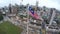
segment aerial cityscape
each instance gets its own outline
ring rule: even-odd
[[[44,7],[39,6],[39,1],[36,1],[35,5],[31,5],[28,3],[25,5],[21,3],[25,0],[21,0],[20,5],[16,3],[13,5],[13,3],[9,3],[9,5],[8,6],[0,7],[0,34],[60,34],[60,10],[52,7],[53,8],[46,7],[48,6],[42,6]]]

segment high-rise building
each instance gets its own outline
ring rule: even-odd
[[[10,3],[9,6],[9,12],[12,13],[12,7]]]
[[[13,6],[12,7],[12,14],[17,14],[17,7]]]

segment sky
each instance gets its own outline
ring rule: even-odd
[[[20,5],[20,3],[24,4],[25,5],[29,3],[31,5],[36,5],[36,1],[40,2],[39,3],[39,6],[42,6],[40,7],[45,6],[51,8],[55,8],[59,10],[60,10],[60,0],[22,0],[24,1],[20,0],[0,0],[0,7],[6,6],[10,5],[8,4],[10,3],[14,5],[16,3]]]

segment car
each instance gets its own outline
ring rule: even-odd
[[[47,28],[54,29],[60,29],[56,26],[57,27],[52,26],[50,26]]]
[[[54,27],[53,26],[49,26],[48,28],[53,29]]]
[[[60,29],[58,27],[54,27],[54,29]]]

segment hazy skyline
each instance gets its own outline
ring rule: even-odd
[[[24,4],[25,5],[29,3],[31,5],[35,5],[36,3],[36,1],[40,2],[39,3],[39,6],[42,6],[40,7],[45,6],[51,8],[55,8],[60,10],[60,3],[59,5],[60,1],[60,0],[22,0],[24,1],[22,3],[21,0],[0,0],[0,7],[6,6],[10,5],[8,4],[10,3],[14,5],[16,3],[20,5],[20,3]]]

